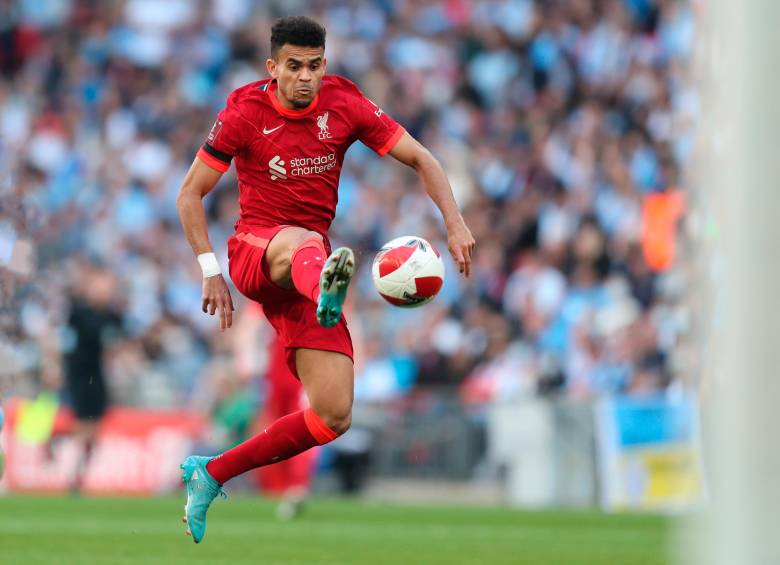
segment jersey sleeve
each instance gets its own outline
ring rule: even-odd
[[[381,156],[386,155],[395,145],[405,132],[404,128],[378,106],[358,91],[358,99],[355,104],[356,124],[356,131],[358,139]]]
[[[243,145],[243,121],[237,109],[229,102],[225,109],[220,111],[205,142],[198,152],[197,157],[212,168],[222,173],[227,172],[233,157],[241,152]]]

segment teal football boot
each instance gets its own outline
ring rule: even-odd
[[[343,304],[345,300],[349,284],[354,274],[355,268],[354,252],[349,248],[340,247],[331,253],[324,265],[320,277],[320,292],[316,314],[318,322],[325,327],[333,327],[338,323],[341,317]]]
[[[199,543],[204,538],[206,527],[206,513],[213,500],[218,496],[227,497],[224,491],[217,481],[211,477],[205,467],[213,457],[199,456],[188,456],[180,466],[183,471],[182,478],[187,490],[187,502],[185,506],[185,515],[182,521],[187,525],[187,533],[192,536],[195,543]]]

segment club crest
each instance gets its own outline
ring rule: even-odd
[[[324,112],[324,113],[317,117],[317,124],[320,130],[318,136],[319,140],[329,139],[333,137],[329,131],[328,121],[329,117],[329,112]]]

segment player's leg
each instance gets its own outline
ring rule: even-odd
[[[342,353],[312,349],[300,348],[296,350],[296,363],[298,374],[308,397],[311,409],[316,413],[327,427],[338,435],[345,433],[351,425],[352,409],[354,394],[354,372],[352,359]]]
[[[299,293],[313,301],[317,301],[320,273],[327,257],[325,246],[322,236],[316,232],[293,226],[288,226],[278,232],[269,242],[263,258],[267,265],[271,280],[280,287],[290,289],[295,288]]]
[[[329,351],[298,349],[296,355],[297,370],[310,401],[310,407],[279,418],[258,435],[214,458],[207,465],[207,472],[220,484],[251,469],[288,459],[312,447],[330,442],[348,429],[350,423],[353,389],[353,375],[352,360],[345,355]]]
[[[307,376],[309,364],[304,354],[300,372],[291,357],[288,362],[304,383],[333,378],[340,382],[345,393],[332,405],[318,402],[324,409],[324,419],[311,407],[278,419],[260,434],[215,458],[190,456],[182,464],[184,482],[187,490],[187,503],[184,520],[195,542],[199,542],[205,534],[206,514],[211,503],[222,491],[221,485],[229,479],[250,469],[286,459],[313,447],[333,440],[348,426],[351,415],[352,381],[352,344],[346,324],[340,315],[333,329],[323,329],[309,298],[291,298],[284,292],[279,293],[278,287],[293,288],[293,263],[300,259],[293,256],[313,234],[299,228],[287,228],[265,234],[262,230],[237,236],[229,241],[231,256],[231,276],[243,293],[253,299],[264,298],[263,309],[289,352],[293,353],[299,348],[337,350],[343,353],[320,352],[328,357],[317,362],[319,378]],[[326,276],[331,273],[326,262],[321,271]],[[277,243],[268,257],[269,241]],[[320,398],[317,387],[310,387],[315,397]],[[345,417],[343,398],[349,401]],[[284,274],[287,270],[289,277],[285,285]],[[309,263],[304,270],[312,270]],[[336,277],[338,283],[344,277]]]
[[[318,455],[316,447],[284,461],[258,468],[256,476],[264,494],[280,499],[275,513],[279,519],[288,520],[297,516],[302,510],[310,489]],[[287,353],[280,339],[276,338],[272,342],[269,353],[268,370],[265,378],[267,394],[263,409],[263,417],[257,429],[261,430],[274,421],[286,415],[309,407],[302,384],[291,371],[287,361]]]
[[[354,385],[353,368],[351,358],[335,352],[299,348],[296,352],[296,363],[300,377],[313,409],[331,429],[343,434],[350,427]],[[316,455],[313,449],[288,460],[285,464],[289,464],[287,480],[296,486],[286,492],[277,510],[277,518],[284,520],[292,519],[301,512],[313,470],[314,459],[308,455]],[[275,465],[267,468],[272,470]]]
[[[346,355],[337,352],[306,349],[296,349],[297,372],[310,399],[311,407],[280,418],[260,434],[214,458],[193,456],[188,457],[182,465],[188,498],[183,520],[196,543],[200,542],[205,534],[207,509],[215,497],[222,493],[221,485],[228,480],[251,469],[285,460],[317,445],[328,443],[346,431],[351,423],[354,375],[352,360]]]
[[[343,247],[337,249],[327,256],[323,239],[320,234],[300,227],[290,226],[279,231],[268,244],[264,258],[272,281],[283,288],[294,288],[302,295],[318,304],[317,317],[320,324],[327,327],[333,327],[339,321],[348,286],[354,273],[355,262],[353,253],[349,248]]]

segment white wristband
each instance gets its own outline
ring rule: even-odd
[[[201,267],[204,278],[215,276],[221,274],[221,270],[215,254],[212,252],[208,253],[204,253],[197,256],[197,259]]]

